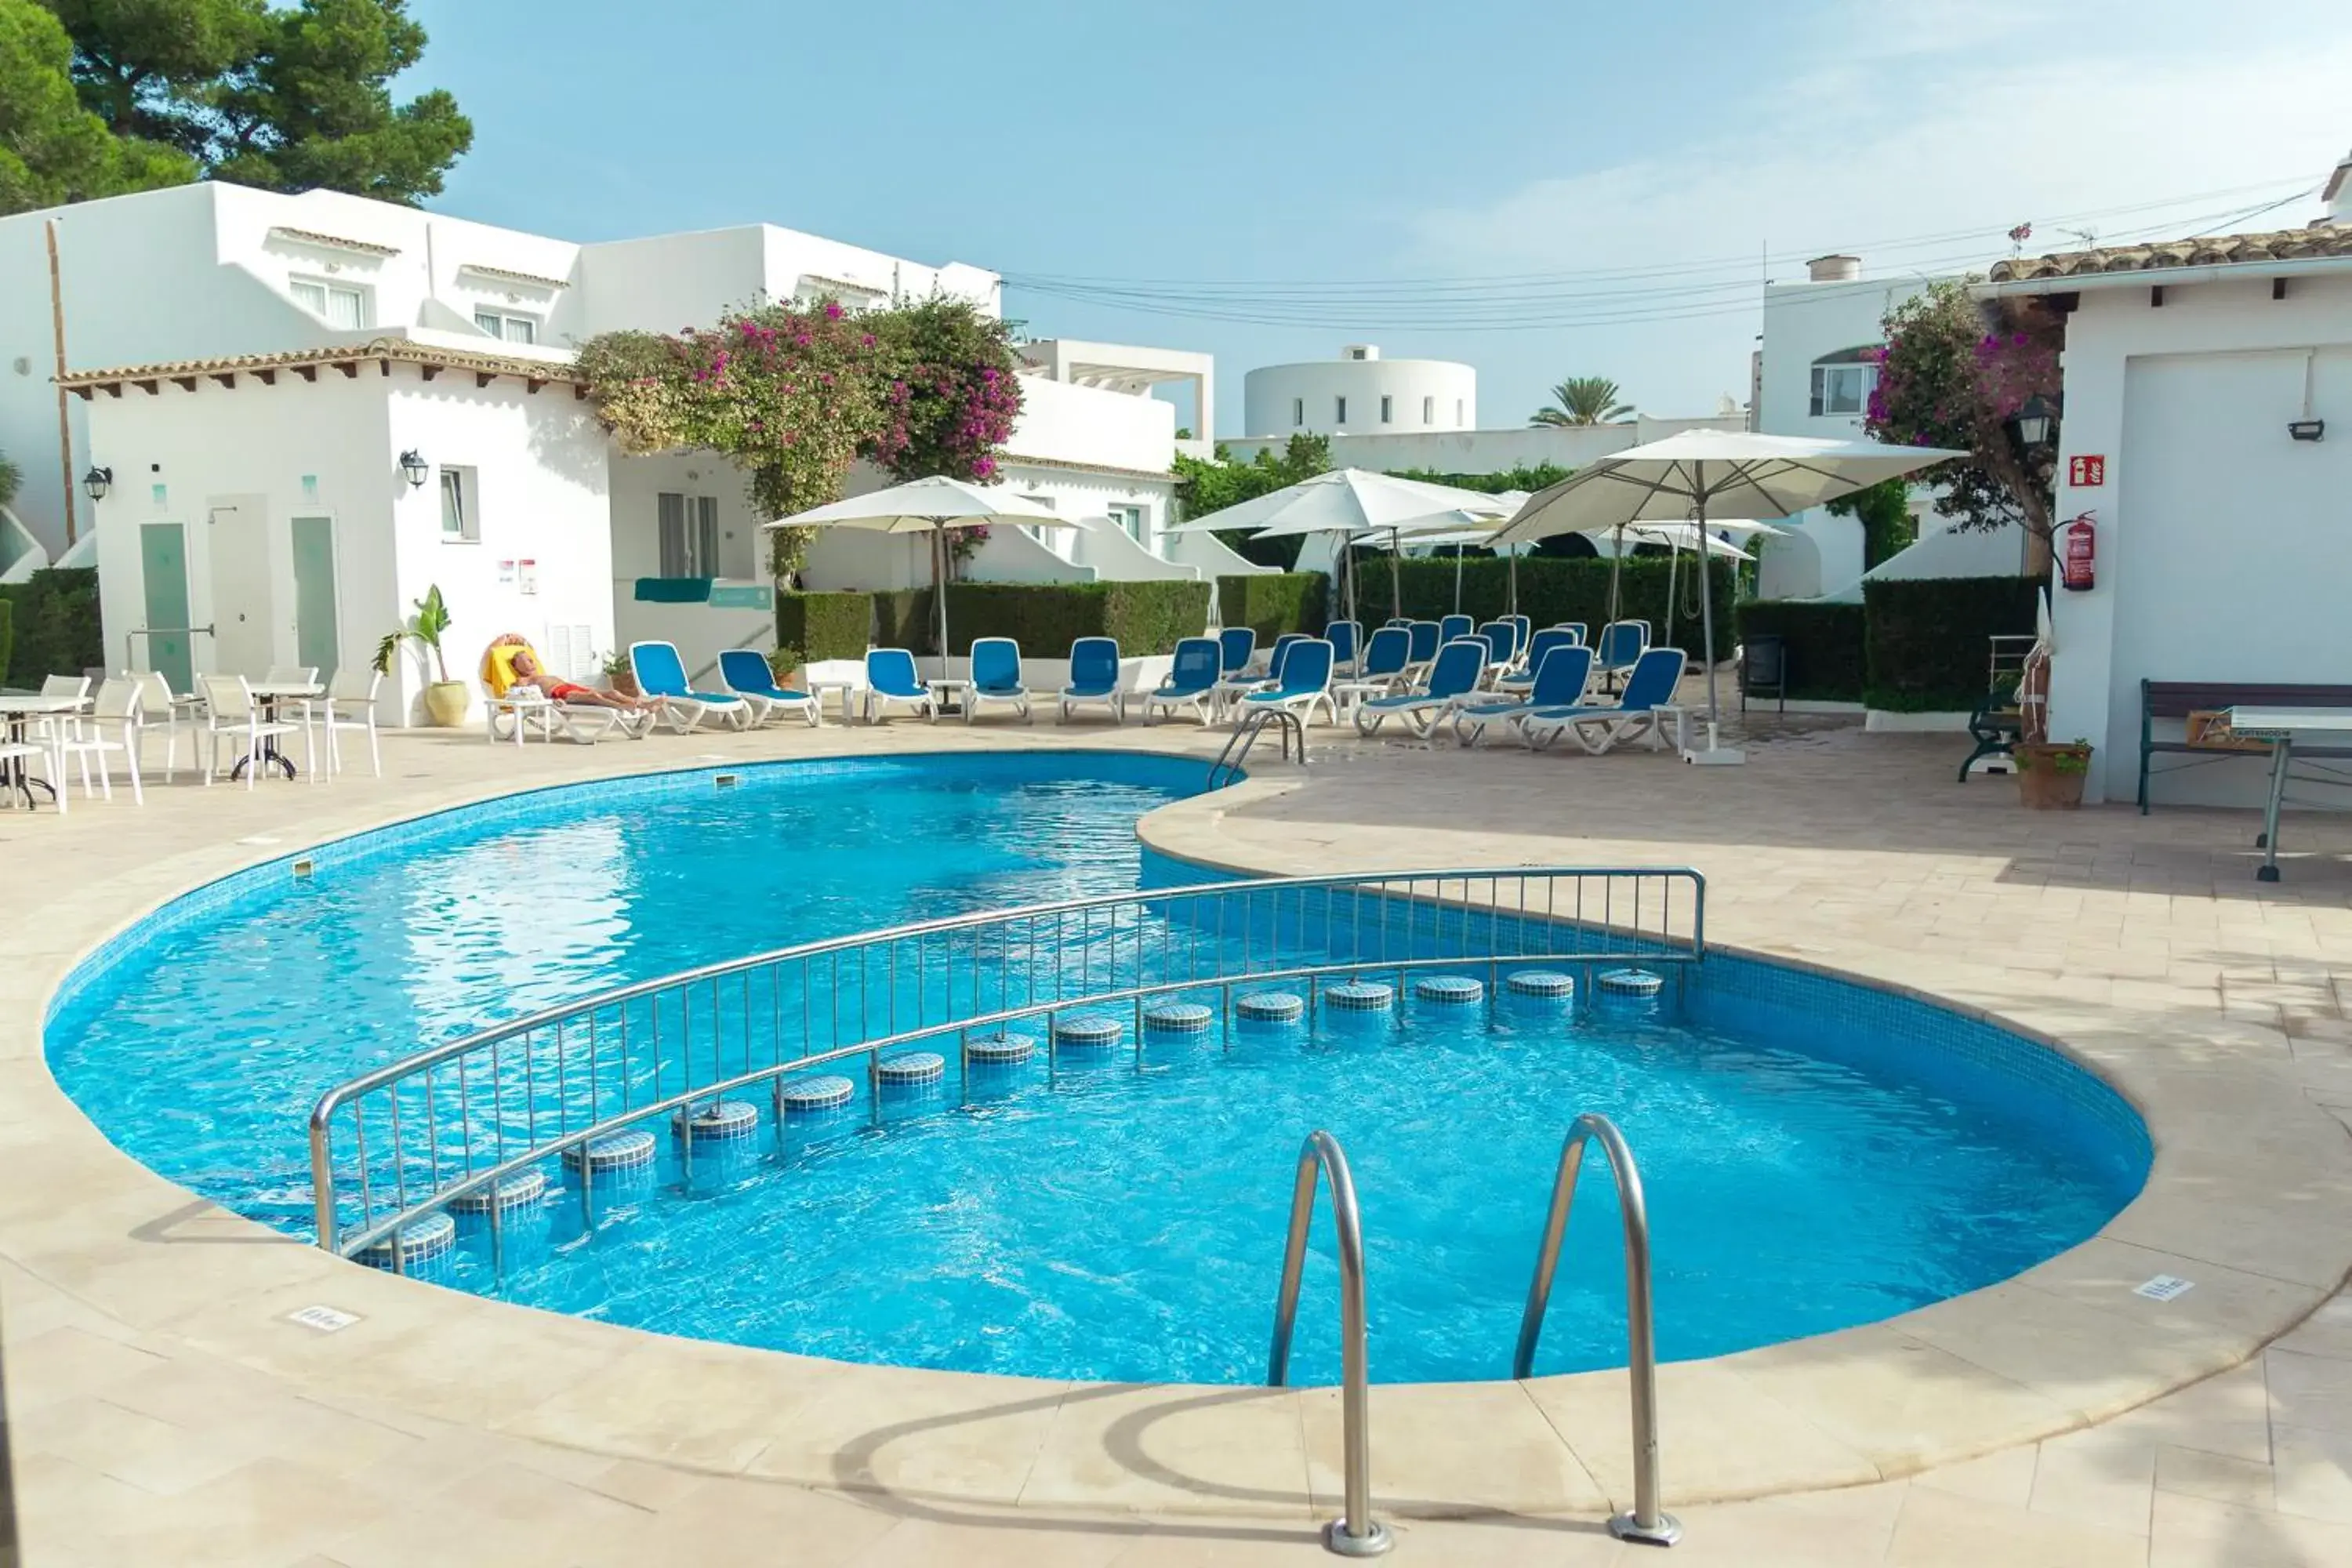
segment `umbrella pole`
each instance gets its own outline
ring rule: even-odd
[[[947,679],[950,674],[945,568],[947,551],[944,536],[944,521],[934,520],[932,533],[932,574],[937,610],[940,656],[941,660],[941,679]]]
[[[1614,533],[1614,552],[1612,558],[1612,573],[1610,582],[1607,621],[1611,625],[1620,619],[1620,579],[1624,542],[1622,523],[1616,527]]]
[[[1695,465],[1696,518],[1702,585],[1703,657],[1706,670],[1708,710],[1707,749],[1711,753],[1717,750],[1718,715],[1716,662],[1713,658],[1712,607],[1711,582],[1708,577],[1706,526],[1706,515],[1704,472],[1704,462]]]
[[[1672,647],[1675,641],[1675,597],[1677,584],[1679,555],[1678,541],[1669,538],[1670,553],[1664,644]]]
[[[1518,613],[1517,577],[1517,568],[1518,551],[1517,546],[1507,547],[1508,554],[1508,589],[1509,613],[1516,616]]]
[[[1391,553],[1391,594],[1392,616],[1402,617],[1401,578],[1401,552],[1400,531],[1392,527]]]
[[[1456,563],[1453,610],[1456,615],[1460,614],[1462,606],[1464,545],[1458,542],[1454,545]]]

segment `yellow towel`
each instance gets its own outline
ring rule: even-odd
[[[514,658],[527,653],[541,670],[547,669],[546,663],[527,642],[493,644],[485,650],[479,675],[493,698],[503,697],[519,680],[512,668]]]

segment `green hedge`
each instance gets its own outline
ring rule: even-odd
[[[1210,584],[1196,581],[1163,580],[1059,584],[955,584],[949,587],[950,634],[955,657],[968,656],[973,639],[993,636],[1011,637],[1031,658],[1063,658],[1076,637],[1106,635],[1118,640],[1123,657],[1170,653],[1182,637],[1202,635],[1208,618]],[[877,644],[936,653],[936,618],[930,589],[875,594]]]
[[[1255,630],[1260,646],[1268,645],[1281,634],[1297,632],[1320,635],[1329,618],[1328,578],[1322,573],[1286,573],[1220,577],[1217,581],[1221,624],[1227,627],[1251,626]]]
[[[5,678],[9,668],[14,637],[13,624],[15,603],[6,597],[0,597],[0,684],[5,684]]]
[[[776,626],[778,647],[798,649],[805,661],[861,658],[868,646],[874,625],[875,595],[861,592],[803,593],[786,591],[777,594]]]
[[[1596,638],[1607,618],[1611,563],[1605,560],[1531,556],[1518,563],[1518,605],[1538,628],[1564,621],[1582,621]],[[1629,558],[1622,563],[1621,616],[1650,619],[1654,636],[1663,641],[1666,634],[1669,561],[1664,558]],[[1446,559],[1409,559],[1400,563],[1405,614],[1432,620],[1454,610],[1455,563]],[[1462,562],[1461,610],[1483,623],[1507,611],[1509,564],[1504,558],[1472,557]],[[1357,562],[1357,584],[1362,596],[1362,619],[1369,629],[1391,616],[1390,563],[1385,558],[1365,555]],[[1701,638],[1692,562],[1683,562],[1675,571],[1675,643],[1696,657]],[[1717,658],[1728,658],[1734,646],[1733,563],[1719,559],[1711,563]]]
[[[2030,635],[2035,630],[2037,582],[2025,576],[1864,583],[1867,637],[1867,701],[1872,708],[1901,711],[1961,711],[1973,710],[1988,692],[1989,637],[1997,635]]]
[[[5,666],[5,685],[36,687],[50,674],[76,675],[105,664],[96,568],[47,569],[36,572],[23,584],[0,586],[0,600],[11,602],[14,644]]]
[[[1821,604],[1748,601],[1738,606],[1738,628],[1742,642],[1758,635],[1781,637],[1786,659],[1787,694],[1791,698],[1860,702],[1867,685],[1865,606],[1860,604]]]

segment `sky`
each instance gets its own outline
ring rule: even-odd
[[[1648,415],[1708,415],[1725,394],[1745,398],[1762,279],[1800,280],[1808,257],[1849,249],[1876,276],[1978,268],[2009,252],[2006,229],[2031,222],[2033,251],[2099,242],[2301,224],[2318,215],[2317,186],[2352,144],[2352,6],[2336,0],[2268,0],[2245,7],[2163,0],[1835,0],[1593,5],[1495,1],[1139,5],[1113,0],[872,1],[836,9],[721,0],[411,0],[433,41],[401,89],[446,86],[476,123],[476,144],[432,205],[453,215],[583,241],[766,221],[930,263],[959,259],[1006,276],[1005,309],[1033,337],[1068,336],[1206,351],[1217,356],[1220,436],[1240,435],[1242,374],[1258,364],[1333,357],[1349,342],[1477,366],[1481,426],[1517,426],[1568,375],[1609,375]]]

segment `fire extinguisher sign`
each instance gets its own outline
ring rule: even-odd
[[[2105,461],[2104,455],[2076,455],[2069,459],[2068,480],[2070,486],[2076,488],[2099,488],[2105,485]]]

